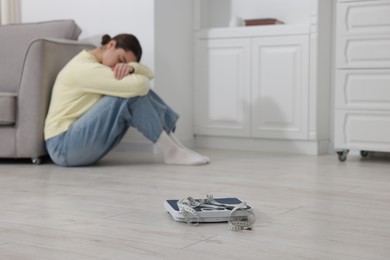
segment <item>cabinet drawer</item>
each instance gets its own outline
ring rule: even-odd
[[[337,42],[336,63],[338,68],[390,68],[390,34],[388,35],[379,36],[359,37],[339,37]]]
[[[338,34],[344,35],[345,34],[377,34],[390,33],[390,0],[369,0],[371,1],[348,2],[338,2],[337,15],[338,19],[337,22]]]
[[[344,148],[364,150],[375,151],[390,151],[390,112],[380,112],[374,111],[370,112],[364,111],[360,112],[358,111],[336,110],[335,121],[335,149]]]
[[[362,109],[369,109],[390,110],[390,70],[338,70],[336,73],[336,86],[335,91],[336,107],[339,108]]]

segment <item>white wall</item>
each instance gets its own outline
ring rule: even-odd
[[[74,19],[81,28],[83,33],[80,36],[80,40],[88,41],[98,45],[100,44],[101,35],[107,33],[113,36],[119,33],[132,33],[138,37],[144,49],[143,63],[154,69],[154,0],[111,0],[109,1],[99,0],[22,0],[22,22],[31,22],[58,19]]]

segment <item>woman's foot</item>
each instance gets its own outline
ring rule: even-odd
[[[199,154],[189,149],[182,144],[173,132],[172,131],[169,135],[170,138],[180,147],[192,153],[197,154],[197,155],[202,157],[205,161],[207,161],[208,164],[210,161],[209,157]]]
[[[201,155],[193,153],[188,150],[180,148],[178,148],[173,151],[167,155],[164,155],[164,160],[166,164],[173,165],[203,165],[208,163],[210,162],[201,156]]]
[[[169,136],[164,130],[160,136],[156,144],[163,152],[164,160],[166,164],[175,165],[203,165],[209,163],[209,159],[184,147],[183,145],[180,145],[173,140],[171,136]]]

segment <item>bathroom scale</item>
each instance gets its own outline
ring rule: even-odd
[[[186,222],[228,222],[231,217],[231,213],[236,206],[241,206],[240,210],[235,210],[234,215],[235,218],[245,218],[253,211],[252,207],[248,205],[244,202],[238,198],[217,198],[213,199],[214,203],[210,203],[202,201],[198,199],[194,199],[196,206],[192,205],[189,209],[190,211],[192,209],[193,214],[183,214],[179,207],[181,201],[176,199],[172,199],[164,201],[164,206],[167,211],[172,217],[175,221]]]

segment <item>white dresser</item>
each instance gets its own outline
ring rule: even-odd
[[[337,0],[336,48],[335,99],[335,148],[341,161],[345,161],[349,150],[360,150],[362,157],[367,156],[369,151],[390,152],[390,0]]]

